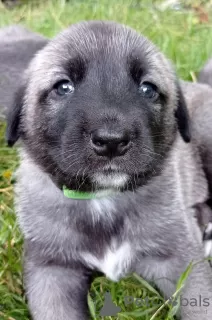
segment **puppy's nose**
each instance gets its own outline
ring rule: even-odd
[[[97,155],[102,156],[112,157],[124,155],[129,149],[130,147],[130,137],[128,132],[126,131],[112,131],[105,129],[98,129],[93,132],[91,136],[91,142],[93,149]]]

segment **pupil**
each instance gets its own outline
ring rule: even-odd
[[[148,98],[146,99],[150,99],[157,98],[158,97],[157,88],[155,85],[146,83],[143,83],[140,88],[140,91],[143,97]]]
[[[63,89],[66,93],[68,91],[69,87],[68,85],[64,84],[63,87]]]
[[[63,92],[65,94],[70,93],[73,89],[73,88],[70,84],[66,83],[63,83],[60,88],[61,94]]]
[[[73,92],[74,90],[74,88],[71,83],[67,81],[65,81],[58,83],[55,87],[55,89],[57,93],[58,94],[62,96],[63,95],[68,95],[68,94]]]
[[[147,96],[151,96],[152,94],[152,89],[148,86],[144,86],[143,89],[143,93]]]

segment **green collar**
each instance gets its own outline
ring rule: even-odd
[[[96,199],[106,197],[111,195],[115,193],[115,191],[111,189],[106,190],[102,190],[95,193],[96,192],[84,192],[75,190],[71,190],[64,186],[63,187],[63,194],[68,198],[78,200],[85,200]]]

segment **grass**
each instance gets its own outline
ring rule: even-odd
[[[181,6],[180,11],[169,7],[163,8],[162,1],[132,0],[78,0],[67,1],[33,1],[24,3],[20,6],[12,9],[7,9],[0,4],[0,27],[14,23],[21,23],[33,30],[41,33],[48,37],[52,37],[65,27],[80,20],[100,19],[113,20],[129,25],[150,38],[175,64],[178,75],[183,78],[189,80],[195,79],[196,75],[204,63],[212,53],[212,10],[210,9],[211,1],[186,1],[186,6]],[[22,285],[21,266],[22,238],[16,222],[13,206],[13,186],[14,182],[13,173],[18,163],[16,150],[7,148],[4,139],[5,124],[0,123],[0,320],[28,320],[29,316],[26,304]],[[164,300],[151,284],[147,283],[135,274],[130,277],[122,280],[118,283],[112,283],[104,277],[99,277],[93,282],[90,294],[88,298],[92,319],[102,319],[98,315],[104,301],[104,293],[109,290],[113,300],[122,310],[117,317],[103,317],[109,319],[173,320],[176,310],[169,303],[164,304]],[[126,295],[134,298],[131,304],[126,303]],[[141,300],[148,297],[149,301],[147,306]]]

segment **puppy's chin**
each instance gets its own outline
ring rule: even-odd
[[[95,173],[92,178],[93,185],[94,183],[96,187],[96,188],[105,189],[124,189],[129,181],[130,178],[128,174],[119,172],[112,172],[104,173],[98,172],[100,173]]]

